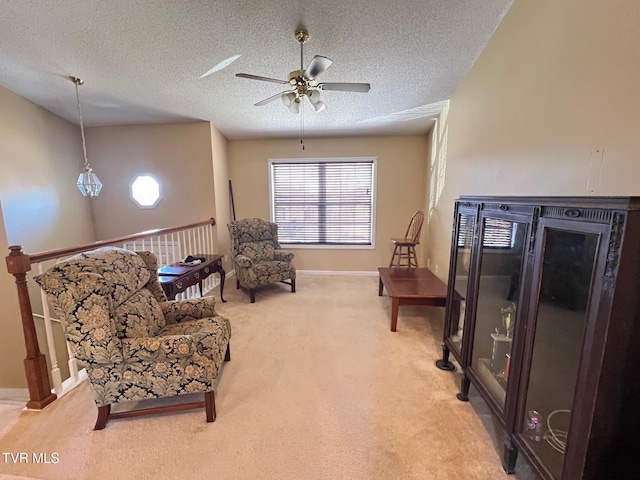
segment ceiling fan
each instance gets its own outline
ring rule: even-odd
[[[300,44],[300,69],[290,72],[287,81],[243,73],[236,73],[237,77],[288,85],[290,89],[271,96],[255,104],[257,106],[263,106],[280,98],[285,106],[293,113],[299,113],[300,105],[303,98],[307,98],[317,112],[327,108],[322,100],[321,90],[326,90],[365,93],[370,90],[370,83],[318,83],[316,78],[328,68],[333,62],[327,57],[316,55],[311,61],[305,71],[303,57],[303,45],[309,38],[308,32],[300,27],[294,34],[296,39]]]

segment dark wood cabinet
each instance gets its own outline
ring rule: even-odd
[[[640,378],[636,371],[640,364],[640,197],[459,197],[455,205],[442,359],[436,363],[441,369],[452,370],[451,354],[464,370],[458,400],[466,401],[472,384],[505,428],[504,470],[512,474],[518,453],[522,453],[545,479],[615,479],[640,478]]]

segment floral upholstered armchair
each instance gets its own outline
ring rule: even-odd
[[[251,304],[255,302],[255,292],[257,288],[277,282],[282,282],[291,286],[291,292],[295,293],[296,270],[292,264],[293,253],[283,251],[278,241],[278,231],[277,224],[257,218],[250,218],[231,222],[228,226],[231,239],[231,255],[237,278],[237,288],[241,286],[249,291]]]
[[[214,312],[215,298],[209,297],[180,301],[168,301],[158,282],[156,256],[150,252],[136,252],[114,247],[106,247],[77,255],[52,267],[34,279],[43,290],[61,322],[72,354],[87,371],[98,412],[95,430],[103,429],[110,418],[120,418],[152,413],[153,409],[137,410],[111,413],[111,404],[203,392],[203,401],[155,409],[159,411],[205,407],[207,423],[215,420],[215,382],[222,363],[229,360],[230,322]]]

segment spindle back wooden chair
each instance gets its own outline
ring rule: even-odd
[[[389,267],[397,267],[418,268],[418,262],[415,247],[419,242],[422,226],[424,219],[424,212],[418,210],[413,214],[404,237],[400,238],[391,238],[394,248],[392,257],[390,262]]]

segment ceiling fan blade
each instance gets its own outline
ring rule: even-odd
[[[288,91],[280,92],[265,99],[255,104],[255,106],[263,106],[276,100],[282,96],[283,94],[293,92],[293,90]]]
[[[283,80],[276,79],[265,77],[248,74],[242,73],[237,73],[236,76],[237,77],[263,81],[275,83],[280,84],[288,84],[288,82]]]
[[[309,64],[304,74],[304,78],[307,80],[312,80],[325,71],[333,62],[329,58],[322,56],[316,55]]]
[[[350,92],[367,93],[370,89],[370,83],[322,83],[317,85],[323,90],[341,91]]]

